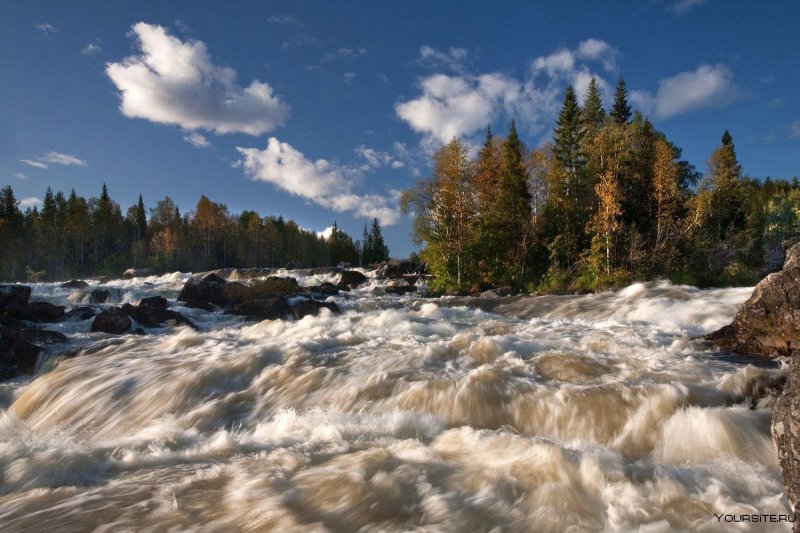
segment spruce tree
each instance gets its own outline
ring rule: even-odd
[[[580,142],[583,136],[583,131],[581,125],[581,111],[573,88],[570,84],[566,89],[561,110],[557,119],[553,138],[554,142],[553,151],[557,159],[568,173],[575,173],[580,170],[583,160],[583,155]]]
[[[592,77],[584,99],[584,105],[582,115],[584,125],[588,128],[597,128],[602,125],[605,116],[605,112],[602,105],[601,96],[595,78]]]
[[[147,222],[145,209],[142,196],[140,193],[136,209],[135,217],[136,233],[136,241],[145,240],[146,234]]]
[[[628,95],[624,79],[621,76],[618,80],[616,88],[614,105],[610,115],[619,124],[625,124],[630,120],[631,114],[631,108],[627,100]]]
[[[389,259],[389,251],[383,238],[381,228],[378,219],[374,217],[368,238],[371,246],[371,252],[372,262],[381,262]]]

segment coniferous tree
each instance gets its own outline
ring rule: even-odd
[[[619,124],[625,124],[631,119],[631,108],[628,103],[628,94],[624,80],[621,76],[618,80],[616,88],[614,104],[610,116]]]
[[[582,112],[582,118],[585,128],[589,130],[599,128],[602,124],[605,118],[605,111],[602,105],[602,101],[596,79],[592,77],[584,99],[584,104]]]

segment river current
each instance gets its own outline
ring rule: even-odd
[[[661,282],[632,285],[616,293],[576,296],[536,296],[482,299],[381,295],[379,281],[333,298],[345,311],[289,321],[244,322],[240,317],[184,308],[173,303],[188,273],[107,283],[117,304],[160,294],[201,328],[157,328],[144,336],[89,333],[91,322],[76,319],[49,326],[68,335],[79,356],[41,360],[36,375],[0,384],[0,529],[4,531],[526,531],[591,531],[752,530],[752,524],[722,523],[714,516],[789,512],[769,428],[773,397],[757,393],[760,385],[778,380],[786,371],[723,357],[692,338],[727,324],[753,289],[703,290]],[[32,299],[70,305],[88,301],[88,291],[62,289],[54,284],[35,284]],[[333,276],[300,279],[301,286],[333,280]]]

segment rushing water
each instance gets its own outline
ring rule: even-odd
[[[148,336],[89,334],[90,320],[57,324],[81,350],[77,358],[41,360],[38,375],[0,385],[0,528],[4,531],[237,531],[465,531],[728,530],[735,526],[718,522],[715,514],[786,513],[788,508],[769,431],[771,398],[751,395],[758,383],[778,379],[785,371],[733,362],[710,351],[691,337],[726,325],[752,289],[700,290],[661,283],[636,284],[616,293],[562,297],[517,297],[489,300],[382,296],[371,291],[376,283],[335,299],[346,312],[290,321],[243,322],[240,318],[177,307],[201,327],[200,333],[187,328],[152,330]],[[161,295],[174,299],[188,274],[112,282],[114,300],[135,303],[144,296]],[[78,305],[87,298],[86,292],[35,285],[33,299]]]

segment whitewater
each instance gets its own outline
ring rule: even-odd
[[[753,288],[706,290],[660,282],[634,284],[618,292],[575,296],[523,296],[500,298],[427,298],[422,295],[383,295],[379,280],[332,298],[344,311],[338,316],[327,311],[295,321],[245,322],[241,317],[181,307],[174,301],[188,273],[110,282],[112,305],[160,295],[200,327],[155,328],[143,336],[90,333],[91,320],[73,319],[45,327],[66,333],[75,356],[42,358],[35,375],[0,384],[0,528],[4,531],[514,531],[592,531],[753,530],[753,524],[721,523],[714,514],[789,513],[769,428],[773,396],[762,392],[785,375],[786,369],[717,353],[694,337],[727,325]],[[34,284],[32,299],[65,305],[84,305],[96,281],[86,290],[61,289],[57,284]],[[332,274],[298,279],[301,286],[335,280]],[[786,524],[769,524],[764,530],[790,530]]]

